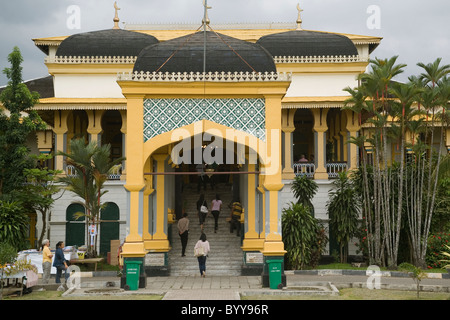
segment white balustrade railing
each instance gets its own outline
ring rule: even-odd
[[[337,178],[340,172],[343,172],[347,170],[347,163],[345,162],[332,162],[326,164],[326,167],[329,179],[330,178]]]
[[[156,81],[160,82],[187,81],[231,82],[248,82],[271,81],[291,81],[292,77],[292,74],[283,72],[280,73],[272,72],[257,73],[253,72],[208,72],[204,73],[200,72],[180,72],[176,73],[168,72],[128,72],[118,73],[117,78],[118,81],[145,81],[149,82]]]
[[[314,163],[310,163],[304,162],[306,163],[295,163],[293,164],[294,174],[297,176],[301,176],[305,175],[309,178],[314,178],[315,169],[315,165]]]
[[[314,178],[315,170],[315,164],[307,162],[304,163],[298,162],[293,164],[294,173],[296,176],[300,176],[304,175],[310,178]],[[347,162],[333,162],[326,164],[326,168],[329,178],[337,178],[340,172],[347,171]]]
[[[137,57],[133,56],[57,56],[55,57],[49,57],[45,58],[45,63],[64,64],[135,64]]]
[[[122,166],[120,165],[115,165],[111,170],[109,175],[108,176],[108,180],[120,180],[120,179],[122,172]],[[67,165],[66,168],[66,175],[69,177],[74,177],[78,174],[77,173],[74,166],[71,165]]]
[[[274,56],[275,63],[342,63],[363,62],[368,62],[368,57],[361,56],[357,55],[345,56],[340,55],[338,56]]]
[[[67,165],[65,169],[66,173],[66,176],[71,177],[75,177],[77,174],[74,166],[70,165]]]

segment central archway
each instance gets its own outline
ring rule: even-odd
[[[246,188],[254,188],[248,195],[260,194],[259,208],[264,212],[263,218],[256,227],[255,216],[248,210],[245,224],[247,228],[242,245],[243,252],[255,251],[262,256],[265,278],[267,273],[266,260],[282,258],[286,252],[282,240],[281,229],[280,192],[283,187],[281,171],[281,101],[286,92],[291,80],[289,76],[281,76],[257,78],[213,79],[202,81],[186,81],[179,79],[142,78],[135,74],[130,77],[119,78],[118,82],[127,101],[126,169],[126,189],[129,201],[127,222],[128,234],[121,250],[125,261],[130,259],[142,261],[146,271],[154,264],[166,265],[167,253],[171,249],[167,231],[168,221],[172,215],[168,215],[167,189],[170,182],[166,177],[173,174],[176,165],[170,156],[175,145],[186,138],[192,139],[207,132],[215,136],[225,137],[225,143],[238,144],[246,150],[249,158],[257,160],[253,163],[247,162],[251,166],[259,166],[260,176],[252,175]],[[192,101],[200,103],[218,102],[220,110],[228,110],[227,116],[233,116],[234,122],[225,122],[215,121],[208,112],[210,105],[201,104],[195,108],[187,109],[187,115],[180,114],[182,107],[176,108],[175,103],[181,101],[181,107]],[[261,112],[265,119],[255,125],[249,120],[256,120],[252,114],[242,115],[243,127],[239,126],[238,112],[249,101],[252,110]],[[266,137],[262,138],[252,134],[254,128],[263,130]],[[152,223],[149,223],[149,207],[152,211]],[[232,108],[225,103],[240,102]],[[247,202],[256,208],[256,199]],[[247,167],[246,171],[256,171],[256,167]],[[257,233],[259,226],[263,226],[264,232]],[[178,137],[172,135],[177,128]],[[146,261],[150,256],[153,261]],[[144,175],[146,171],[152,175]]]
[[[264,176],[260,174],[260,170],[263,166],[261,161],[266,158],[257,151],[265,149],[265,142],[244,132],[206,120],[198,122],[176,129],[153,138],[144,145],[146,157],[144,172],[146,185],[143,197],[143,237],[145,249],[151,252],[170,252],[173,242],[180,239],[171,239],[171,228],[177,228],[172,222],[175,217],[178,197],[181,197],[179,180],[179,176],[198,176],[198,172],[193,169],[198,164],[211,164],[216,163],[221,166],[227,166],[228,170],[209,174],[233,176],[233,183],[227,187],[221,186],[221,191],[226,194],[227,203],[224,203],[225,215],[229,214],[228,203],[239,197],[245,211],[242,218],[242,239],[234,245],[239,248],[241,256],[238,260],[242,261],[242,255],[248,251],[260,253],[263,250],[265,237],[265,214],[263,182]],[[189,195],[189,202],[195,202],[199,195],[196,191],[197,185],[195,181],[194,192]],[[208,201],[212,201],[213,192],[208,192]],[[189,167],[188,171],[179,169],[183,164]],[[196,216],[191,217],[191,223],[198,223]],[[196,211],[191,209],[191,213]],[[230,169],[231,164],[234,168]]]

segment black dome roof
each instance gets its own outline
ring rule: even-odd
[[[65,39],[60,45],[55,56],[137,56],[143,48],[152,44],[160,42],[153,36],[137,32],[119,29],[110,29],[105,30],[76,34]]]
[[[276,72],[276,67],[273,59],[269,52],[259,45],[220,34],[220,37],[211,31],[206,32],[207,39],[206,52],[206,72],[253,72],[252,68],[258,72]],[[193,34],[162,42],[148,47],[142,50],[136,61],[134,69],[135,72],[153,72],[157,71],[166,72],[203,72],[204,48],[204,32],[198,32]]]
[[[341,56],[357,55],[357,49],[351,40],[345,36],[336,34],[301,30],[295,30],[273,34],[262,37],[256,42],[265,48],[274,56]]]

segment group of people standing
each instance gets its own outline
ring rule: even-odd
[[[210,250],[210,246],[208,241],[204,232],[204,225],[209,209],[204,194],[201,194],[196,204],[201,231],[201,235],[194,248],[195,252],[200,246],[203,250],[203,254],[198,256],[197,257],[199,265],[200,275],[205,278],[206,274],[206,259]],[[240,236],[240,221],[242,210],[243,209],[238,198],[231,204],[230,225],[230,233],[234,233],[234,229],[237,229],[237,236]],[[178,222],[178,230],[182,246],[181,256],[184,258],[188,241],[189,227],[189,221],[187,213],[183,213],[182,217]],[[217,233],[219,225],[219,217],[223,203],[218,194],[215,197],[211,202],[211,213],[214,218],[214,233]]]

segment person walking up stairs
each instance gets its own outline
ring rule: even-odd
[[[227,205],[223,205],[217,220],[217,231],[215,234],[215,220],[211,212],[208,213],[203,224],[203,231],[206,235],[210,244],[211,249],[211,253],[208,258],[207,270],[208,276],[217,275],[227,275],[234,276],[241,275],[241,271],[243,262],[243,253],[241,247],[241,237],[237,237],[229,232],[230,226],[229,220],[230,214],[230,210]],[[172,248],[169,254],[169,264],[171,276],[198,276],[198,263],[197,259],[194,255],[194,247],[199,238],[202,233],[201,227],[197,218],[197,211],[196,202],[199,196],[195,189],[185,188],[183,196],[187,201],[187,205],[185,209],[190,218],[189,233],[189,237],[186,249],[186,256],[180,257],[181,246],[176,225],[172,228]],[[221,184],[215,186],[215,190],[207,191],[204,193],[206,202],[211,204],[212,200],[216,197],[216,193],[220,195],[221,200],[225,204],[231,203],[232,197],[232,192],[230,188]]]

